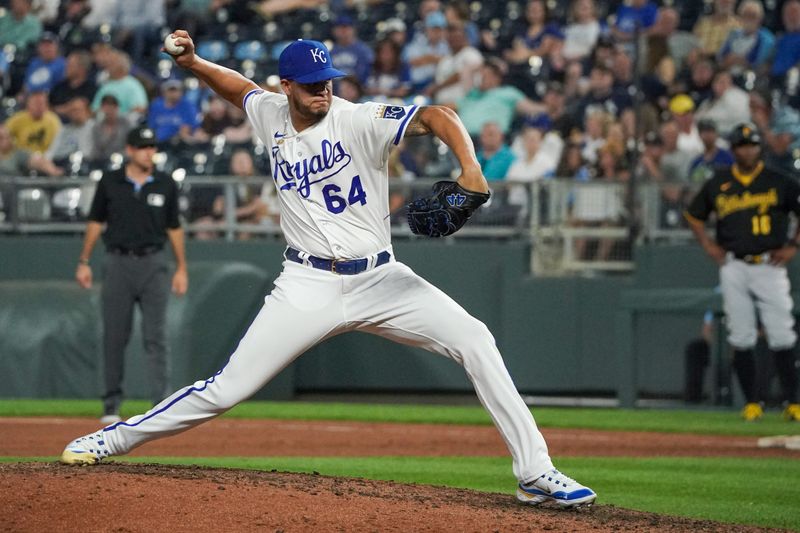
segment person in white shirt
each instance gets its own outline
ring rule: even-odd
[[[574,0],[570,12],[570,22],[564,30],[565,39],[561,54],[567,61],[580,60],[590,55],[603,29],[597,17],[594,0]]]
[[[179,390],[147,412],[75,440],[66,446],[61,459],[66,464],[95,464],[105,457],[124,454],[148,441],[183,431],[216,417],[255,393],[302,353],[327,338],[352,330],[369,333],[438,353],[462,364],[478,395],[507,444],[513,459],[513,471],[518,480],[517,499],[531,505],[550,500],[563,507],[590,505],[597,494],[555,469],[544,441],[527,406],[517,392],[489,329],[446,295],[394,258],[389,221],[388,166],[389,151],[407,136],[434,134],[450,148],[462,168],[456,183],[469,194],[489,191],[469,135],[454,111],[442,106],[393,106],[372,102],[356,104],[332,96],[332,80],[345,74],[334,68],[327,47],[318,41],[294,40],[279,56],[278,67],[283,94],[268,92],[240,74],[198,57],[187,31],[174,31],[177,45],[186,48],[174,59],[228,101],[244,109],[269,153],[281,209],[280,225],[287,243],[283,268],[263,306],[226,365],[212,377]],[[467,201],[465,195],[453,193],[446,201],[455,205]]]
[[[464,25],[451,23],[447,29],[447,40],[451,52],[440,61],[437,66],[434,81],[426,90],[426,94],[433,95],[433,100],[439,104],[444,104],[456,102],[462,98],[473,88],[476,74],[483,63],[483,56],[477,49],[469,45]]]
[[[750,121],[749,94],[734,84],[730,72],[722,70],[716,74],[712,83],[713,97],[702,102],[695,113],[697,120],[707,119],[712,121],[716,124],[718,133],[725,139],[736,125]]]

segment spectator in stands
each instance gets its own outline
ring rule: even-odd
[[[759,129],[762,136],[766,162],[789,173],[797,173],[795,153],[800,153],[800,112],[788,105],[777,104],[770,98],[756,92],[750,92],[750,108],[752,121]]]
[[[501,180],[505,179],[508,171],[515,158],[514,154],[505,142],[505,137],[504,133],[498,124],[490,121],[483,125],[480,132],[479,143],[479,148],[477,152],[477,159],[487,180]]]
[[[521,181],[533,181],[553,176],[558,162],[558,155],[542,148],[543,141],[545,134],[541,129],[530,126],[525,126],[518,135],[521,147],[521,153],[514,160],[506,174],[506,178]]]
[[[58,8],[58,13],[56,18],[49,27],[59,35],[64,51],[67,53],[77,49],[88,49],[93,41],[97,40],[99,37],[96,31],[84,25],[83,22],[91,11],[91,6],[89,0],[66,0],[61,2]]]
[[[234,126],[233,119],[228,112],[228,103],[214,93],[209,100],[208,104],[199,127],[195,132],[195,140],[202,142],[206,142],[215,136],[224,134],[226,129]]]
[[[688,96],[684,94],[680,94],[673,97],[670,101],[669,108],[672,118],[679,128],[678,142],[678,149],[686,153],[690,153],[696,155],[703,151],[703,145],[696,126],[694,113],[695,105],[692,99]]]
[[[592,164],[596,164],[598,150],[605,145],[608,127],[613,121],[613,117],[602,109],[596,108],[588,112],[585,119],[585,130],[581,136],[581,141],[583,146],[582,153],[583,158],[588,162]]]
[[[90,161],[101,163],[107,162],[113,153],[124,153],[128,133],[133,126],[125,116],[120,114],[118,99],[112,94],[107,94],[101,97],[98,118],[91,128],[92,150],[89,157]]]
[[[0,124],[0,176],[21,176],[26,175],[33,171],[40,172],[47,175],[54,176],[59,176],[63,175],[63,170],[55,165],[42,154],[39,152],[33,152],[16,147],[12,136],[8,129],[5,125]]]
[[[731,31],[717,54],[717,61],[722,67],[730,70],[736,74],[748,69],[760,69],[771,58],[775,44],[775,37],[767,28],[763,27],[764,11],[760,0],[744,0],[739,7],[738,12],[742,27]]]
[[[113,41],[116,48],[128,50],[134,63],[142,63],[145,58],[153,59],[157,55],[161,38],[160,33],[165,23],[165,7],[163,1],[143,0],[117,0],[110,25],[114,28]]]
[[[581,128],[581,124],[575,120],[573,116],[567,113],[566,102],[563,85],[558,82],[551,82],[548,85],[542,98],[542,102],[544,109],[531,117],[530,121],[539,125],[543,130],[556,132],[561,138],[565,140],[569,138],[573,131]]]
[[[594,0],[573,0],[570,10],[569,23],[564,29],[564,42],[562,52],[564,59],[568,61],[582,60],[588,57],[594,48],[601,34],[606,30],[597,18],[597,11]]]
[[[58,38],[53,32],[42,32],[37,45],[37,55],[31,59],[26,70],[24,83],[27,91],[50,91],[53,87],[64,79],[66,61],[60,53]]]
[[[643,47],[640,51],[641,69],[643,73],[651,72],[665,57],[669,57],[674,63],[676,70],[680,70],[689,54],[700,46],[700,42],[694,34],[679,29],[680,17],[676,9],[669,7],[661,7],[658,12],[656,23],[642,40]]]
[[[530,115],[543,111],[543,106],[528,99],[519,89],[502,83],[507,70],[505,63],[497,58],[489,58],[482,66],[480,72],[480,83],[463,98],[454,104],[468,132],[474,137],[480,133],[484,124],[488,122],[494,122],[504,135],[510,131],[512,121],[515,114]]]
[[[359,103],[363,101],[365,95],[363,87],[357,78],[353,76],[347,76],[338,79],[335,87],[334,94],[339,97],[350,102]]]
[[[10,44],[15,46],[17,50],[24,51],[31,44],[36,42],[39,38],[42,31],[42,26],[40,21],[35,15],[31,13],[32,5],[32,0],[11,0],[10,7],[0,19],[0,47]]]
[[[425,19],[425,34],[419,34],[410,42],[406,46],[403,52],[403,57],[410,67],[410,76],[413,92],[422,92],[434,79],[437,65],[442,58],[449,54],[449,47],[445,38],[446,19],[441,12],[436,11],[428,14]]]
[[[65,78],[54,86],[49,95],[50,104],[55,112],[60,115],[66,113],[66,104],[75,98],[84,98],[91,103],[97,90],[95,83],[89,76],[92,63],[90,54],[84,50],[75,50],[67,56],[65,68]]]
[[[588,181],[591,176],[590,171],[586,163],[581,154],[582,148],[580,144],[575,142],[569,142],[565,147],[555,172],[555,177],[560,178],[565,178],[574,179],[580,181]]]
[[[512,64],[527,64],[531,57],[536,56],[549,61],[557,70],[561,70],[563,66],[561,53],[564,41],[564,35],[557,24],[548,22],[547,6],[544,0],[528,0],[525,13],[527,26],[524,32],[517,35],[513,42],[511,49],[505,51],[504,55],[506,60]]]
[[[576,119],[580,120],[586,117],[589,113],[600,110],[616,117],[620,116],[624,110],[632,107],[633,103],[628,91],[621,88],[614,88],[614,74],[609,68],[602,65],[595,65],[590,72],[589,91],[577,105]]]
[[[375,51],[375,61],[365,87],[365,94],[376,100],[400,99],[405,98],[409,93],[411,88],[409,68],[402,58],[402,48],[392,38],[387,37],[377,43]]]
[[[62,126],[46,154],[47,158],[57,162],[67,159],[74,153],[79,153],[88,159],[93,150],[92,139],[92,131],[94,123],[88,100],[81,97],[75,97],[66,104],[66,115],[68,122]]]
[[[448,26],[463,27],[468,45],[477,48],[480,43],[480,30],[476,23],[471,20],[470,15],[470,8],[468,4],[465,0],[449,0],[444,7],[444,14],[446,18]]]
[[[437,65],[434,82],[426,88],[425,94],[431,96],[436,103],[444,104],[458,101],[465,96],[473,87],[475,76],[483,62],[483,56],[477,49],[469,44],[464,26],[458,22],[447,27],[447,40],[450,51]]]
[[[800,66],[800,0],[788,0],[783,4],[782,15],[782,19],[784,28],[784,32],[778,39],[775,49],[775,56],[772,65],[771,72],[772,76],[782,78],[791,68]]]
[[[654,131],[648,131],[644,137],[644,148],[639,158],[638,165],[634,173],[638,179],[644,182],[653,182],[662,181],[664,178],[661,167],[661,162],[664,152],[664,144],[662,139],[658,132]]]
[[[689,169],[698,152],[684,150],[679,147],[678,140],[680,131],[678,125],[675,121],[668,121],[661,126],[660,131],[660,135],[663,142],[663,154],[660,161],[660,168],[662,179],[666,181],[679,181],[684,182],[688,181],[689,175]]]
[[[129,56],[123,52],[114,50],[108,57],[107,70],[109,79],[101,85],[95,95],[92,105],[94,111],[98,111],[102,97],[110,93],[116,98],[121,114],[126,115],[132,112],[142,114],[146,112],[148,104],[147,94],[141,82],[130,75],[131,63]]]
[[[697,60],[690,65],[688,79],[678,84],[681,92],[689,95],[694,102],[695,106],[699,105],[704,101],[711,98],[713,94],[712,84],[715,71],[714,64],[708,59],[703,58]]]
[[[658,9],[655,3],[648,0],[631,0],[619,6],[616,13],[615,24],[612,29],[613,35],[618,42],[629,43],[635,40],[637,34],[642,35],[648,33],[655,23],[658,13]]]
[[[258,225],[268,218],[272,223],[277,224],[279,215],[274,204],[270,206],[262,196],[269,200],[269,194],[264,193],[260,184],[250,183],[246,180],[236,186],[236,207],[234,216],[236,223]],[[195,218],[194,223],[215,226],[221,226],[225,220],[225,197],[220,188],[201,187],[195,189],[200,193],[194,197],[195,204],[202,204],[204,198],[209,192],[216,193],[208,209],[204,209],[207,213],[202,216]],[[251,178],[256,176],[254,161],[248,150],[238,149],[233,152],[230,162],[229,174],[236,177]],[[201,239],[209,239],[217,236],[217,231],[200,231],[194,237]],[[253,233],[245,232],[239,232],[238,238],[244,240],[251,238]],[[202,205],[194,205],[193,210],[196,214],[205,212]],[[274,190],[273,184],[268,182],[263,186]]]
[[[724,70],[717,73],[712,84],[714,95],[711,99],[705,101],[697,108],[696,119],[711,119],[715,124],[720,134],[725,138],[737,124],[750,121],[749,100],[748,94],[734,84],[730,73]]]
[[[25,103],[25,109],[14,114],[6,121],[6,126],[14,139],[14,143],[18,148],[35,152],[46,152],[61,127],[61,123],[57,115],[49,110],[46,92],[39,91],[28,93]]]
[[[356,78],[362,85],[366,82],[370,74],[371,68],[375,58],[373,51],[370,47],[358,38],[352,17],[348,15],[341,15],[334,21],[333,30],[334,44],[330,51],[331,57],[338,69]]]
[[[707,118],[698,120],[698,128],[704,147],[704,152],[695,159],[691,164],[689,170],[689,181],[693,183],[702,183],[712,177],[717,167],[726,166],[731,166],[734,162],[734,158],[730,151],[719,147],[718,143],[719,139],[716,123],[712,120]]]
[[[701,16],[696,23],[693,30],[700,42],[701,48],[705,55],[713,57],[718,53],[731,31],[741,28],[741,23],[735,12],[736,0],[715,0],[713,14]]]
[[[161,95],[150,103],[147,122],[150,128],[154,131],[157,143],[162,144],[166,143],[191,140],[194,131],[200,123],[199,112],[190,102],[183,97],[183,85],[180,80],[172,79],[161,84]]]
[[[390,41],[396,44],[398,48],[402,51],[407,43],[407,28],[405,23],[402,19],[394,17],[386,20],[384,23],[384,30],[382,36],[382,38]]]
[[[223,132],[227,142],[231,144],[248,144],[252,142],[254,138],[254,134],[251,122],[247,118],[244,110],[236,106],[228,104],[226,107],[227,113],[230,118],[231,125],[225,128]]]

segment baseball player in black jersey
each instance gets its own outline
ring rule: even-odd
[[[742,412],[744,420],[755,421],[763,415],[762,399],[756,386],[754,349],[757,339],[757,314],[764,329],[769,347],[773,354],[782,389],[785,419],[800,422],[800,406],[797,402],[797,371],[795,367],[795,346],[797,338],[794,328],[793,307],[786,265],[795,255],[800,244],[800,230],[789,238],[789,213],[800,215],[800,182],[763,164],[760,133],[753,124],[739,124],[731,134],[731,146],[736,160],[732,166],[719,168],[713,177],[706,182],[692,201],[686,213],[692,231],[708,255],[720,265],[720,280],[729,333],[728,340],[734,350],[733,365],[747,403]],[[705,222],[713,212],[716,217],[716,241],[705,233]]]

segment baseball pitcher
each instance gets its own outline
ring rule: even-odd
[[[309,40],[294,40],[278,57],[282,94],[268,92],[236,72],[197,57],[190,35],[180,30],[173,34],[182,50],[174,59],[230,102],[243,109],[271,155],[274,182],[281,205],[281,225],[287,244],[283,269],[265,303],[226,365],[212,377],[179,390],[149,411],[70,442],[61,458],[67,464],[92,464],[108,456],[124,454],[150,440],[174,434],[214,418],[255,393],[298,356],[324,339],[349,331],[367,332],[446,356],[462,365],[511,452],[520,500],[532,505],[551,500],[564,507],[590,505],[596,493],[554,469],[544,440],[530,412],[518,394],[488,328],[451,299],[396,259],[390,241],[387,161],[390,150],[405,136],[434,134],[451,148],[463,171],[455,182],[437,182],[431,197],[415,201],[409,207],[408,221],[413,232],[433,237],[449,235],[461,228],[473,211],[488,199],[488,186],[478,164],[470,138],[455,112],[443,107],[394,106],[376,103],[355,104],[332,96],[332,79],[345,75],[334,67],[324,44]]]

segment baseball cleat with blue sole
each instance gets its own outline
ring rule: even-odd
[[[587,507],[593,504],[596,498],[596,493],[591,489],[580,484],[557,470],[553,469],[547,472],[534,481],[525,484],[520,483],[516,492],[517,500],[530,505],[537,505],[549,501],[553,501],[562,508],[570,508]]]
[[[99,463],[101,460],[111,455],[107,445],[104,439],[102,430],[98,432],[80,437],[74,440],[68,444],[62,453],[60,460],[61,463],[69,465],[91,465]]]

